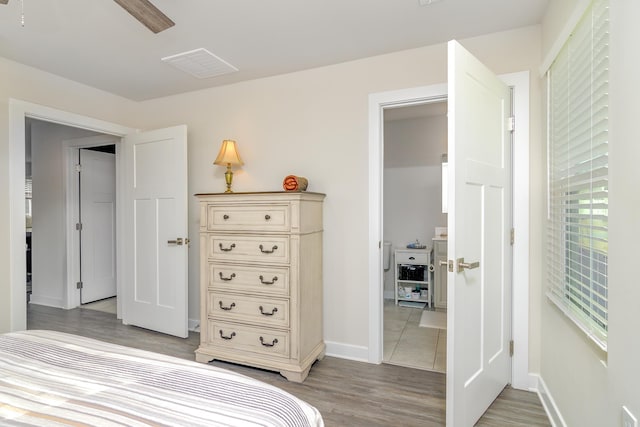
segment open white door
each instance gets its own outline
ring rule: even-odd
[[[188,337],[187,304],[187,257],[188,253],[187,194],[187,128],[183,125],[170,128],[151,131],[126,136],[123,141],[125,161],[125,214],[124,234],[127,239],[125,243],[123,297],[123,322],[164,333],[181,337]]]
[[[111,153],[101,152],[85,149],[80,149],[80,220],[82,227],[80,231],[81,241],[80,263],[81,267],[81,304],[115,296],[117,292],[116,285],[115,239],[116,235],[115,176],[115,155]]]
[[[448,257],[453,268],[448,272],[447,391],[447,426],[473,426],[510,380],[511,366],[509,343],[511,336],[511,253],[510,240],[511,218],[511,143],[508,119],[510,112],[510,90],[495,75],[456,42],[451,40],[448,45],[448,176],[449,182],[448,209]]]

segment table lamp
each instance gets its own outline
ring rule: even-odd
[[[227,188],[225,193],[232,193],[231,186],[233,177],[232,166],[241,166],[243,163],[236,148],[236,142],[233,140],[224,140],[217,157],[213,163],[216,165],[226,166],[225,179]]]

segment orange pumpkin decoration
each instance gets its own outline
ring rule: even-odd
[[[308,185],[308,181],[306,178],[293,175],[289,175],[284,178],[283,185],[284,190],[292,192],[295,191],[305,191]]]

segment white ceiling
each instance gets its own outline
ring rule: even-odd
[[[333,64],[371,56],[540,23],[548,0],[441,0],[424,7],[417,0],[151,0],[154,4],[175,22],[175,26],[157,34],[152,33],[112,0],[9,0],[9,5],[0,5],[0,56],[25,64],[134,100],[144,100],[246,80]],[[162,62],[160,58],[203,47],[240,70],[234,73],[205,79],[196,78]],[[24,6],[24,27],[21,26],[21,2]]]

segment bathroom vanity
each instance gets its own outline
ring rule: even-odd
[[[426,303],[427,307],[432,308],[432,287],[430,278],[431,254],[431,248],[423,249],[396,249],[394,253],[395,300],[396,306],[402,301],[409,301],[415,303]]]

